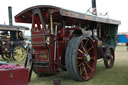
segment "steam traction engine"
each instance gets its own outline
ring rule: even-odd
[[[12,7],[9,6],[8,9],[9,21],[9,25],[1,24],[0,25],[0,53],[1,57],[5,60],[13,58],[15,60],[19,61],[24,59],[26,55],[26,51],[24,47],[25,44],[24,39],[25,41],[24,34],[25,30],[29,30],[29,29],[28,27],[20,26],[13,25],[12,12]]]
[[[104,59],[105,67],[108,68],[112,68],[114,61],[115,57],[114,52],[116,45],[116,36],[118,28],[118,26],[120,23],[120,21],[113,20],[111,19],[107,19],[95,16],[79,13],[72,11],[67,10],[53,6],[43,5],[39,5],[41,6],[35,6],[27,9],[15,16],[15,20],[16,22],[27,23],[32,23],[31,37],[32,39],[32,47],[34,50],[34,52],[32,52],[33,57],[32,67],[33,71],[39,75],[45,76],[53,74],[60,72],[60,69],[67,70],[69,74],[74,80],[83,81],[91,79],[95,72],[96,68],[97,59],[101,59],[102,58]]]
[[[29,30],[29,28],[21,26],[18,26],[14,25],[16,26],[12,25],[14,26],[4,25],[0,24],[0,54],[3,59],[6,60],[13,58],[15,60],[20,61],[24,59],[26,55],[26,49],[25,51],[24,44],[25,44],[23,34],[24,36],[23,31],[23,30],[26,31],[24,30]]]

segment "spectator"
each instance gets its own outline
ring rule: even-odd
[[[32,54],[31,56],[32,47],[30,43],[27,43],[26,50],[27,50],[28,60],[29,64],[31,65]]]
[[[126,44],[127,50],[128,52],[128,41]]]

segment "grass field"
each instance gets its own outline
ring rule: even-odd
[[[35,73],[32,74],[32,78],[30,83],[28,84],[31,85],[53,85],[53,79],[56,78],[61,78],[62,80],[62,84],[60,85],[128,85],[128,51],[126,51],[126,47],[124,46],[117,46],[115,54],[116,56],[116,58],[114,66],[112,69],[106,69],[104,66],[104,65],[103,61],[98,62],[97,65],[96,72],[92,79],[88,81],[84,82],[80,82],[72,80],[73,79],[69,77],[67,73],[68,72],[62,72],[56,75],[47,77],[37,77]],[[23,62],[25,61],[19,62],[14,61],[10,61],[8,62],[15,63],[20,63],[18,64],[23,65]]]

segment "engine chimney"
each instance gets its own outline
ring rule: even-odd
[[[97,15],[96,2],[96,0],[92,0],[92,13],[93,15]]]
[[[12,12],[12,7],[10,6],[9,5],[8,10],[9,21],[9,25],[13,26],[11,25],[13,25]]]

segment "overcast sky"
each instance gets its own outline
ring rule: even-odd
[[[14,18],[14,16],[23,10],[29,7],[37,5],[51,5],[56,6],[70,10],[77,11],[77,12],[86,13],[86,12],[91,6],[91,0],[1,0],[0,3],[0,24],[4,24],[4,23],[8,24],[8,6],[12,6],[13,16]],[[120,20],[121,22],[121,26],[120,24],[118,32],[128,32],[128,9],[127,11],[128,5],[127,6],[128,2],[127,0],[96,0],[97,4],[97,9],[99,13],[103,13],[108,12],[109,18],[112,19]],[[13,17],[13,19],[13,24],[17,25],[17,22],[16,24]],[[30,25],[22,24],[19,25],[23,25],[31,27]]]

